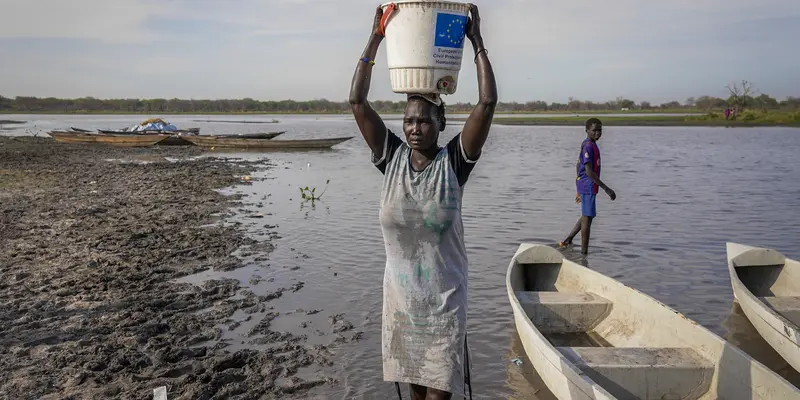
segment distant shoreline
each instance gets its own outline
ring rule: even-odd
[[[749,110],[742,114],[735,120],[725,120],[721,113],[694,113],[684,110],[677,112],[660,111],[654,112],[636,110],[632,111],[607,112],[603,111],[588,113],[554,112],[497,112],[492,124],[502,126],[582,126],[589,117],[598,116],[606,126],[695,127],[800,127],[800,112],[753,111]],[[156,115],[250,115],[254,116],[277,115],[351,115],[346,112],[292,112],[256,113],[252,112],[232,113],[168,113],[158,114],[154,113],[96,112],[70,113],[40,112],[15,115],[84,115],[88,116],[101,115],[107,116],[118,115],[137,115],[142,117]],[[451,112],[450,122],[465,122],[468,113],[463,112]],[[403,119],[400,112],[383,112],[384,119],[388,121],[397,121]],[[245,121],[224,121],[226,122],[249,123]],[[7,112],[0,112],[0,114],[12,114]],[[18,124],[23,121],[12,121]],[[528,116],[514,116],[521,114]],[[662,115],[651,115],[655,113]],[[560,114],[556,116],[547,115]]]
[[[800,119],[790,114],[767,114],[761,118],[729,120],[722,118],[709,118],[705,116],[640,116],[624,117],[612,116],[602,118],[603,124],[609,126],[649,126],[672,127],[678,126],[695,127],[800,127]],[[509,126],[584,126],[587,117],[548,117],[544,118],[528,117],[500,117],[493,120],[493,124]],[[454,119],[459,121],[464,119]]]

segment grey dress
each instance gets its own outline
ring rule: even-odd
[[[469,160],[464,152],[460,133],[441,149],[433,161],[423,171],[415,171],[410,162],[411,148],[388,129],[383,154],[372,156],[373,163],[384,175],[379,217],[385,243],[386,261],[383,290],[382,347],[384,380],[425,386],[464,396],[465,350],[468,263],[464,242],[461,212],[463,188],[476,160]]]

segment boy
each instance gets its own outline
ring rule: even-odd
[[[596,195],[600,187],[608,194],[612,201],[616,199],[616,193],[600,180],[600,152],[596,142],[602,136],[602,122],[596,118],[589,118],[585,125],[587,136],[582,145],[577,166],[577,177],[576,184],[577,188],[576,203],[581,204],[581,216],[570,234],[564,241],[558,244],[562,247],[571,245],[574,236],[581,231],[581,248],[582,254],[588,254],[588,247],[592,220],[596,215]]]

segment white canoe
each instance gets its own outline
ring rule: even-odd
[[[768,343],[795,369],[800,371],[800,298],[800,262],[787,258],[775,250],[752,247],[728,242],[727,247],[728,266],[734,295],[748,319],[764,339]]]
[[[800,399],[800,391],[784,379],[731,344],[662,303],[615,280],[565,259],[556,249],[541,245],[522,244],[510,262],[507,274],[507,291],[514,315],[517,330],[528,358],[549,389],[560,399],[678,399],[779,400]]]

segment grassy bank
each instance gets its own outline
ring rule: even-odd
[[[734,120],[724,118],[724,114],[715,113],[693,116],[654,116],[650,115],[636,116],[608,116],[601,119],[605,125],[614,126],[714,126],[747,127],[779,126],[790,127],[800,127],[800,112],[773,112],[749,111],[740,115]],[[588,117],[583,116],[579,117],[503,117],[495,118],[493,123],[499,125],[544,126],[583,126]]]

